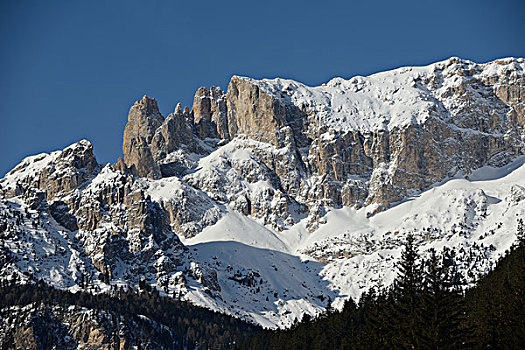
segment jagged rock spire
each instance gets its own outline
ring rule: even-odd
[[[124,161],[127,167],[131,170],[133,174],[141,177],[160,178],[161,176],[160,169],[153,158],[149,146],[157,129],[161,126],[164,120],[158,109],[156,100],[145,95],[141,100],[137,101],[130,109],[128,116],[128,122],[124,130],[123,145]]]

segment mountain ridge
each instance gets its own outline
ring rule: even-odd
[[[26,283],[36,278],[63,289],[107,292],[113,285],[134,288],[145,282],[163,293],[269,327],[286,327],[305,312],[314,315],[324,310],[329,299],[339,308],[348,297],[357,298],[375,283],[390,283],[402,240],[407,234],[417,232],[422,251],[445,246],[463,247],[461,267],[468,270],[476,260],[480,274],[488,270],[515,238],[515,217],[524,214],[523,156],[525,152],[524,59],[508,58],[481,65],[454,58],[424,67],[406,68],[347,80],[335,78],[324,86],[311,88],[283,79],[258,81],[234,76],[226,93],[217,88],[197,90],[191,110],[180,105],[164,119],[154,99],[146,96],[131,107],[123,139],[124,157],[111,166],[97,163],[91,143],[84,140],[56,152],[26,158],[0,181],[2,240],[0,255],[0,279],[12,280],[13,276]],[[342,118],[362,118],[364,126],[377,125],[368,121],[400,117],[415,124],[393,124],[393,128],[366,130],[340,127]]]

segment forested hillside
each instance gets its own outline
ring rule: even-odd
[[[485,276],[476,287],[464,292],[463,277],[454,267],[454,251],[432,252],[427,260],[420,259],[412,237],[408,237],[398,269],[398,275],[392,287],[373,289],[362,297],[358,304],[349,300],[340,313],[331,310],[318,318],[305,317],[288,330],[267,331],[242,344],[245,349],[438,349],[468,349],[472,348],[511,349],[523,349],[525,345],[525,237],[523,221],[519,219],[518,232],[519,241],[505,257],[500,260],[496,268]]]
[[[84,345],[106,348],[187,349],[234,349],[241,340],[251,336],[262,329],[255,326],[225,315],[192,305],[172,298],[160,296],[158,292],[145,286],[140,292],[120,289],[116,289],[110,294],[101,294],[95,295],[84,292],[73,293],[53,288],[43,283],[25,285],[5,284],[0,285],[0,344],[2,349],[28,348],[41,349],[57,348],[66,349],[75,349]]]

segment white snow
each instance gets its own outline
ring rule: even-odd
[[[470,78],[457,74],[459,69],[476,71],[473,77],[484,79],[505,76],[506,72],[523,77],[525,66],[523,58],[507,58],[484,64],[477,64],[470,61],[453,57],[444,61],[421,67],[404,67],[363,77],[357,76],[349,79],[335,78],[320,86],[311,87],[296,81],[279,78],[258,80],[246,77],[238,77],[251,82],[279,100],[287,101],[319,118],[318,124],[340,131],[368,131],[389,130],[406,126],[415,123],[421,123],[436,115],[432,112],[439,108],[439,102],[448,102],[441,95],[450,87],[457,86],[462,80]],[[436,74],[443,77],[442,85],[433,91],[427,87]]]
[[[446,246],[458,249],[474,250],[474,254],[484,254],[485,260],[476,262],[471,261],[465,256],[457,255],[462,269],[472,268],[481,273],[488,271],[514,241],[518,216],[525,216],[525,157],[520,157],[511,164],[502,168],[483,168],[474,173],[470,180],[459,178],[452,179],[400,204],[372,217],[367,218],[368,208],[356,209],[345,207],[339,209],[331,208],[325,217],[325,222],[314,233],[308,233],[304,220],[282,232],[276,232],[242,215],[231,211],[215,225],[206,228],[204,232],[184,242],[190,247],[196,249],[196,259],[201,262],[219,261],[232,266],[250,267],[258,270],[265,281],[276,279],[283,282],[272,282],[268,290],[283,291],[286,287],[291,295],[296,295],[298,299],[281,301],[280,314],[267,313],[264,307],[271,309],[276,301],[261,308],[260,298],[255,302],[243,297],[243,291],[230,289],[226,292],[220,292],[222,297],[228,295],[224,305],[215,306],[222,311],[229,305],[234,305],[232,309],[248,315],[261,324],[274,327],[292,324],[294,317],[282,318],[282,311],[290,309],[294,316],[306,312],[317,313],[324,304],[315,298],[306,299],[301,293],[300,281],[305,280],[304,271],[311,273],[307,285],[335,298],[334,307],[342,307],[344,301],[350,297],[358,299],[362,292],[377,284],[390,285],[396,274],[394,265],[400,254],[402,244],[408,233],[414,233],[421,244],[420,250],[424,252],[433,247],[439,251]],[[203,305],[207,294],[190,293],[192,301]],[[308,261],[316,269],[303,269],[310,253],[325,263]],[[267,267],[279,264],[278,270]],[[221,287],[225,279],[220,277]],[[311,304],[312,310],[304,304]]]
[[[196,236],[189,239],[181,237],[181,241],[186,245],[193,245],[201,243],[225,241],[232,241],[244,244],[249,246],[266,249],[270,249],[282,252],[288,252],[288,245],[280,238],[279,234],[275,232],[271,229],[259,223],[255,220],[238,212],[228,209],[227,213],[215,224],[207,227],[200,233]]]
[[[154,181],[149,181],[149,185],[147,193],[150,195],[152,200],[159,202],[165,200],[169,200],[173,198],[178,196],[182,196],[183,191],[184,193],[183,185],[180,179],[176,177],[168,177],[170,178],[165,178]]]

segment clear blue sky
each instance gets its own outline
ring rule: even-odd
[[[99,163],[114,162],[121,153],[122,135],[130,105],[145,94],[156,98],[164,115],[168,115],[179,101],[190,107],[195,90],[201,86],[217,85],[225,89],[232,74],[256,77],[287,77],[312,85],[320,84],[335,76],[349,77],[368,74],[405,65],[422,65],[453,56],[458,56],[480,62],[508,56],[525,56],[525,1],[521,0],[357,1],[268,1],[50,1],[2,1],[0,7],[0,175],[4,174],[27,155],[59,149],[84,137],[93,142]]]

